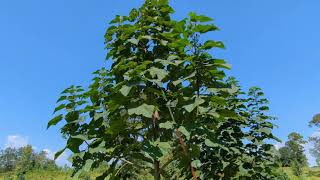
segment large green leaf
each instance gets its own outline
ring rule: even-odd
[[[208,22],[213,20],[213,19],[204,15],[197,15],[196,13],[192,12],[190,14],[189,12],[190,20],[193,22]]]
[[[79,153],[80,151],[79,149],[82,144],[84,141],[82,139],[74,138],[69,138],[67,142],[67,148],[69,149],[74,153]]]
[[[79,180],[79,176],[83,173],[82,169],[79,170],[73,175],[72,180]]]
[[[169,60],[171,61],[168,60],[156,59],[155,62],[159,62],[164,65],[166,66],[167,65],[172,65],[177,66],[185,61],[181,60]]]
[[[193,77],[196,75],[196,71],[192,72],[191,74],[184,78],[177,80],[176,80],[172,82],[175,86]]]
[[[197,24],[193,30],[194,32],[205,33],[209,32],[210,31],[214,31],[219,29],[215,26],[213,25],[205,25],[199,24],[198,26]]]
[[[95,162],[91,159],[88,159],[85,163],[84,167],[83,168],[84,171],[89,172],[92,166],[92,164]]]
[[[205,102],[205,100],[199,97],[196,97],[194,103],[183,106],[183,108],[187,110],[189,113],[191,112],[197,107]]]
[[[78,134],[80,135],[71,136],[71,137],[76,139],[80,139],[84,141],[88,140],[88,136],[83,134]]]
[[[168,75],[168,72],[166,70],[157,68],[155,67],[153,67],[148,70],[151,76],[154,78],[154,77],[158,77],[158,80],[161,81]]]
[[[169,153],[171,151],[169,151],[171,148],[171,146],[169,142],[157,142],[157,145],[160,149],[163,155],[163,156]]]
[[[201,166],[201,161],[199,160],[193,160],[191,164],[192,167],[196,168],[200,168]]]
[[[57,101],[57,103],[63,101],[67,99],[67,96],[61,96]]]
[[[190,132],[183,126],[181,126],[178,128],[179,132],[180,132],[185,136],[188,141],[190,138]]]
[[[219,48],[225,48],[224,44],[222,42],[218,41],[209,40],[207,41],[206,41],[202,47],[204,49]]]
[[[65,104],[61,104],[57,107],[56,107],[53,113],[55,113],[65,108],[67,106]]]
[[[160,123],[159,126],[160,128],[167,129],[173,129],[175,124],[175,123],[171,121],[168,121],[164,123]]]
[[[133,114],[137,115],[141,115],[148,118],[152,118],[153,113],[155,109],[155,106],[146,104],[143,104],[139,106],[138,107],[129,109],[128,112],[129,115],[133,115]]]
[[[207,139],[205,139],[205,145],[206,145],[210,147],[217,147],[217,144],[212,142],[211,140]]]
[[[47,129],[53,125],[55,125],[61,121],[63,119],[63,115],[61,114],[57,116],[52,119],[48,122]]]
[[[127,41],[133,44],[138,45],[139,41],[138,39],[132,38]]]
[[[54,158],[56,161],[57,159],[66,149],[67,148],[65,148],[55,153]]]
[[[170,55],[167,60],[170,61],[179,59],[179,56],[175,55]]]
[[[127,96],[130,92],[130,91],[132,88],[132,86],[123,85],[121,89],[120,88],[120,93],[121,91],[122,95]]]
[[[257,131],[267,134],[268,135],[272,134],[271,133],[271,129],[269,128],[262,128]]]
[[[151,141],[148,141],[144,142],[144,149],[143,147],[144,152],[146,152],[152,159],[156,159],[156,160],[162,157],[163,155],[162,150],[159,148],[158,143],[160,143],[156,141],[156,142]]]

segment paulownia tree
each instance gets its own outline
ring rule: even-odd
[[[71,158],[76,179],[82,171],[88,171],[101,165],[108,165],[108,169],[97,179],[144,179],[153,178],[157,180],[161,178],[168,179],[239,179],[273,179],[272,168],[276,165],[273,161],[272,145],[265,143],[265,139],[275,139],[271,132],[274,125],[270,122],[273,118],[265,114],[267,102],[259,88],[252,88],[248,94],[243,93],[235,80],[226,76],[223,70],[231,68],[224,60],[213,57],[210,53],[215,48],[225,48],[222,42],[210,40],[204,40],[203,34],[218,30],[209,17],[191,12],[187,18],[178,21],[172,20],[170,16],[174,11],[169,5],[168,0],[146,0],[141,8],[132,10],[128,16],[116,16],[105,34],[105,41],[108,52],[107,59],[112,62],[111,68],[102,68],[94,73],[95,77],[90,87],[86,90],[79,86],[72,86],[63,91],[54,112],[62,112],[49,122],[48,127],[55,125],[62,120],[66,121],[60,131],[67,140],[66,147],[57,153],[56,158],[68,148],[73,153]]]

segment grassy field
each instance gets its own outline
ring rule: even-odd
[[[41,170],[37,171],[31,171],[26,173],[24,177],[25,177],[25,180],[72,180],[70,172],[56,171],[50,171]],[[15,172],[11,172],[13,173],[0,173],[0,180],[19,180],[19,178],[17,178],[17,176]],[[80,179],[87,180],[91,180],[95,179],[96,175],[93,173],[91,174],[80,177]]]
[[[69,172],[57,171],[48,171],[41,170],[37,171],[33,171],[26,173],[25,178],[27,180],[71,180],[70,174]],[[290,168],[283,168],[283,171],[287,173],[291,180],[320,180],[320,169],[319,167],[317,168],[305,168],[303,177],[299,178],[293,175],[293,174]],[[0,180],[19,180],[14,172],[10,173],[0,173]],[[92,179],[91,180],[95,179],[96,175],[92,174],[89,176],[83,176],[79,179],[88,180]]]
[[[300,178],[294,175],[293,174],[291,169],[289,168],[283,168],[284,172],[288,175],[291,180],[320,180],[320,168],[318,167],[316,168],[305,168],[304,173],[305,174],[301,177]]]
[[[70,178],[70,174],[62,171],[33,171],[26,173],[25,176],[24,176],[26,180],[70,180],[73,178]],[[10,173],[6,173],[0,174],[0,180],[14,180],[18,179],[16,173],[14,172]]]

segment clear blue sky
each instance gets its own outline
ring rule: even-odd
[[[0,147],[4,147],[8,140],[8,136],[20,136],[39,149],[48,149],[55,151],[64,146],[64,142],[59,133],[58,127],[46,130],[46,123],[51,117],[55,104],[60,92],[69,85],[88,85],[92,77],[91,73],[103,65],[105,54],[103,36],[109,21],[117,14],[126,15],[131,8],[139,6],[143,0],[67,0],[56,0],[52,1],[34,0],[23,1],[13,0],[1,0],[0,6]],[[209,38],[223,41],[228,49],[217,52],[220,57],[224,58],[234,66],[230,73],[239,79],[243,87],[256,86],[262,87],[271,103],[271,113],[279,118],[276,122],[280,127],[273,132],[283,140],[289,132],[296,131],[307,137],[315,131],[307,126],[314,113],[320,112],[320,35],[319,12],[320,1],[264,0],[265,1],[247,0],[238,1],[230,0],[172,0],[172,4],[176,11],[175,18],[182,18],[191,11],[205,14],[214,18],[221,31],[210,35]]]

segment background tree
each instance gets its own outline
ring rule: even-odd
[[[34,167],[35,167],[36,162],[35,161],[35,154],[33,150],[31,145],[28,145],[19,149],[20,155],[19,160],[17,164],[18,168],[22,171],[26,171],[30,170]]]
[[[0,172],[6,172],[14,170],[18,161],[19,155],[17,150],[9,147],[4,150],[1,150],[0,155]]]
[[[62,120],[66,120],[60,132],[68,139],[65,148],[56,154],[57,158],[65,149],[73,151],[72,164],[75,168],[74,177],[76,178],[83,172],[106,164],[110,167],[104,171],[100,178],[119,179],[145,179],[151,176],[157,180],[162,177],[166,179],[174,178],[189,179],[228,179],[232,178],[253,179],[273,179],[272,169],[275,165],[272,154],[272,145],[265,142],[266,139],[272,140],[276,139],[271,132],[273,125],[270,121],[274,119],[264,113],[268,110],[262,91],[257,88],[252,88],[248,93],[244,93],[234,79],[226,76],[223,70],[231,68],[224,60],[215,58],[209,53],[216,48],[225,48],[222,42],[210,40],[204,40],[203,34],[219,29],[211,23],[212,19],[206,16],[190,12],[189,17],[179,21],[172,20],[170,16],[174,12],[167,0],[146,0],[141,8],[132,10],[128,16],[116,16],[105,34],[106,46],[109,51],[106,58],[113,62],[110,69],[103,68],[95,72],[95,78],[87,91],[79,86],[72,86],[63,91],[58,101],[58,105],[54,112],[63,111],[48,122],[48,127],[55,125]]]
[[[301,176],[302,174],[302,168],[308,165],[307,159],[305,154],[304,153],[304,149],[303,145],[307,142],[303,139],[303,136],[295,132],[293,132],[288,135],[288,140],[285,144],[285,146],[279,149],[280,155],[280,160],[282,161],[282,165],[285,166],[291,166],[293,171],[296,176]]]
[[[290,148],[286,146],[285,147],[281,147],[278,151],[279,151],[279,156],[280,156],[279,160],[280,160],[282,166],[285,167],[290,167],[291,165],[291,159],[292,157],[290,153]]]
[[[320,137],[316,135],[314,136],[309,137],[309,142],[311,142],[313,146],[310,150],[311,154],[316,158],[317,165],[320,166]],[[310,128],[311,127],[315,127],[319,128],[320,126],[320,114],[316,114],[313,118],[309,123]]]
[[[0,151],[0,172],[4,172],[17,171],[20,173],[24,173],[28,171],[36,169],[41,169],[56,170],[59,168],[58,167],[55,163],[55,161],[48,158],[46,152],[43,151],[38,153],[34,151],[31,145],[27,145],[27,146],[16,149],[17,148],[11,148],[9,147],[5,149]]]

